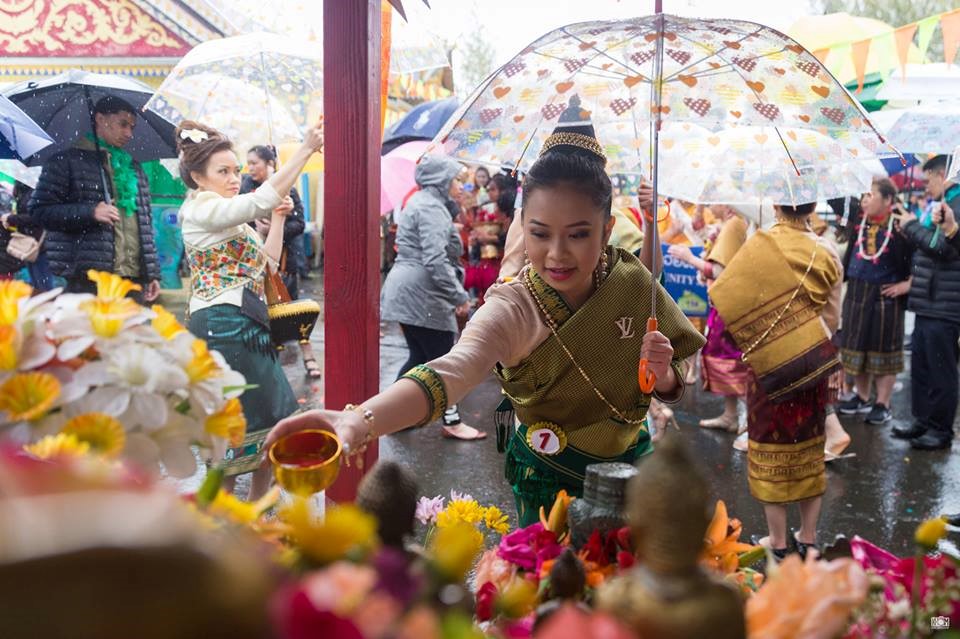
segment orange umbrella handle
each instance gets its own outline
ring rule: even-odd
[[[652,371],[648,371],[648,362],[647,358],[642,358],[639,363],[638,374],[638,381],[640,389],[644,394],[652,394],[656,383],[656,376]],[[647,332],[653,332],[658,330],[658,322],[656,318],[650,317],[647,323]]]

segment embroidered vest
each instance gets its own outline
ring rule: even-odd
[[[192,293],[205,302],[226,291],[241,287],[246,287],[259,298],[263,298],[264,288],[263,278],[266,265],[266,259],[259,236],[247,225],[242,225],[242,233],[207,248],[202,249],[186,244],[186,252],[191,274]]]

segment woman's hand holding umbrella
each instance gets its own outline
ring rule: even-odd
[[[668,394],[675,389],[678,380],[673,376],[671,367],[674,350],[668,337],[656,330],[646,332],[642,341],[641,356],[646,362],[646,371],[653,374],[656,383],[652,390]]]

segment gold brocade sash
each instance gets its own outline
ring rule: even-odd
[[[810,290],[820,293],[832,276],[827,271],[832,265],[822,261],[831,259],[824,249],[797,231],[780,238],[793,243],[805,242],[809,247],[803,249],[810,263],[807,272],[798,274],[791,265],[772,233],[759,231],[741,250],[710,288],[709,296],[766,394],[771,401],[779,401],[792,391],[811,388],[839,367],[840,363],[820,314],[823,304],[815,302]],[[813,255],[817,250],[823,255]]]
[[[572,312],[560,295],[532,271],[531,278],[533,293],[558,324],[558,335],[576,360],[576,366],[552,335],[536,348],[520,365],[510,368],[498,367],[496,372],[522,423],[530,425],[543,421],[558,425],[565,431],[568,443],[581,451],[601,457],[612,457],[623,453],[636,439],[642,424],[629,425],[617,419],[576,367],[581,368],[612,405],[631,421],[644,418],[650,399],[638,388],[637,369],[646,320],[650,312],[651,274],[633,255],[616,248],[611,254],[611,270],[603,284],[577,312]],[[696,352],[704,341],[658,284],[658,303],[660,330],[672,340],[676,358],[684,358]]]

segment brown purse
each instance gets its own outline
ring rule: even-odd
[[[311,299],[292,300],[279,272],[283,269],[286,259],[286,251],[284,251],[278,271],[273,271],[268,264],[264,276],[264,287],[272,340],[279,347],[288,342],[295,341],[302,343],[308,342],[321,312],[320,304]]]

